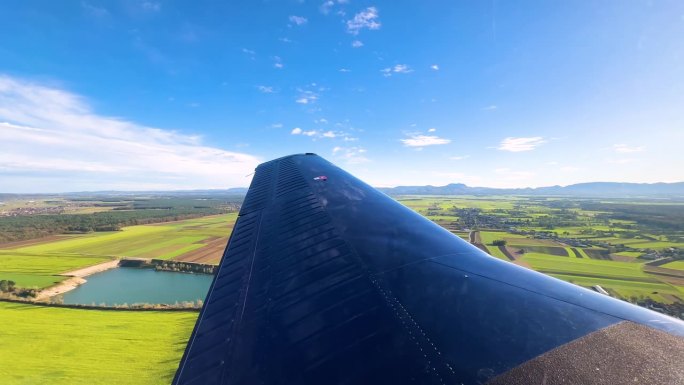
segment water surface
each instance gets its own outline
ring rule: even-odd
[[[212,275],[159,271],[152,269],[130,268],[120,267],[86,277],[87,282],[73,290],[64,294],[64,304],[83,304],[87,305],[103,303],[107,305],[143,303],[156,304],[173,304],[177,302],[204,300],[213,279]]]

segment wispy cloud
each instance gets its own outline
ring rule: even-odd
[[[448,158],[451,160],[457,161],[466,159],[470,157],[469,155],[464,155],[462,156],[452,156]]]
[[[248,154],[228,151],[202,144],[201,137],[142,125],[124,119],[100,115],[93,111],[83,97],[53,86],[38,84],[21,79],[0,75],[0,173],[4,189],[18,191],[30,180],[31,186],[43,186],[48,191],[65,191],[70,190],[166,188],[170,189],[219,188],[247,185],[249,181],[244,179],[259,162],[258,158]]]
[[[277,92],[275,88],[271,86],[258,85],[257,88],[260,92],[265,93],[273,93]]]
[[[407,74],[413,72],[413,71],[408,65],[402,64],[398,64],[394,66],[382,69],[381,72],[385,77],[389,77],[393,75],[394,74]]]
[[[359,164],[368,162],[370,160],[364,155],[368,152],[364,148],[358,147],[338,147],[333,147],[332,153],[334,158],[348,164]]]
[[[302,89],[298,89],[299,95],[295,101],[300,104],[310,104],[314,103],[319,99],[319,95],[315,92],[310,90]]]
[[[301,135],[311,137],[315,139],[341,139],[345,141],[355,141],[358,139],[353,137],[349,134],[345,132],[340,131],[326,130],[310,130],[306,131],[296,126],[291,132],[292,135]]]
[[[161,3],[153,1],[143,1],[140,5],[141,8],[146,11],[153,12],[159,12],[161,9]]]
[[[274,62],[273,66],[275,67],[273,68],[281,69],[284,67],[284,63],[283,65],[282,60],[279,56],[273,56],[272,58]]]
[[[437,71],[440,69],[439,65],[435,64],[431,65],[430,67],[432,70]]]
[[[451,141],[450,139],[442,138],[435,135],[428,135],[416,133],[412,134],[409,134],[407,138],[401,139],[401,141],[405,146],[410,147],[423,147],[437,145],[442,145],[450,143]]]
[[[380,28],[381,24],[379,20],[379,16],[377,8],[373,7],[369,7],[364,10],[356,14],[352,19],[347,21],[347,31],[352,34],[357,35],[362,29],[376,30]]]
[[[315,130],[313,130],[305,131],[298,127],[296,127],[292,129],[291,134],[294,135],[300,135],[312,137],[313,136],[315,136],[319,133]]]
[[[359,40],[354,40],[353,42],[352,40],[351,46],[354,48],[359,48],[364,46],[363,42]]]
[[[645,151],[643,146],[631,146],[624,144],[616,144],[614,145],[613,146],[613,150],[617,153],[633,153]]]
[[[432,133],[437,131],[437,129],[435,128],[430,128],[426,131],[429,133]]]
[[[269,126],[272,128],[282,128],[283,126],[283,124],[281,123],[274,123]]]
[[[347,4],[349,0],[339,0],[335,1],[331,0],[328,0],[323,2],[319,8],[320,12],[326,15],[330,13],[332,11],[336,4]],[[337,12],[340,16],[345,16],[345,13],[342,9]]]
[[[82,1],[81,4],[82,9],[84,10],[87,15],[94,17],[104,17],[109,15],[109,11],[105,8],[100,6],[95,5],[85,1]]]
[[[300,26],[306,24],[308,21],[305,17],[292,15],[293,16],[289,16],[289,21],[294,24],[298,26]]]
[[[531,151],[547,142],[541,137],[508,137],[503,139],[497,148],[498,149],[503,151],[516,152]]]
[[[340,71],[338,72],[346,73],[351,72],[351,70],[346,68],[342,68],[338,70]]]
[[[323,2],[319,8],[319,11],[324,14],[328,15],[333,7],[334,7],[335,3],[334,1],[330,0]]]
[[[495,105],[490,105],[486,107],[483,107],[482,110],[484,111],[493,111],[498,109],[499,108]]]
[[[256,52],[253,50],[248,49],[246,48],[242,48],[241,51],[242,52],[248,56],[251,60],[255,60],[256,56]]]

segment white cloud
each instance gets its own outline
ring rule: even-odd
[[[437,71],[440,69],[438,65],[436,64],[434,64],[430,66],[431,69]]]
[[[294,135],[299,135],[308,136],[310,137],[319,135],[319,133],[315,130],[313,130],[305,131],[298,127],[296,127],[292,129],[291,134]]]
[[[408,147],[422,147],[436,145],[442,145],[447,144],[451,142],[451,140],[432,135],[412,134],[407,138],[401,140],[404,145]]]
[[[362,29],[376,30],[380,28],[381,24],[379,20],[378,10],[374,7],[368,7],[363,11],[356,14],[353,19],[347,21],[347,31],[352,34],[357,35]]]
[[[363,148],[359,147],[338,147],[333,148],[332,153],[334,158],[347,164],[359,164],[368,162],[369,160],[365,155],[367,151]]]
[[[499,108],[495,105],[492,105],[482,108],[483,111],[492,111],[497,109]]]
[[[464,155],[462,156],[452,156],[448,158],[451,160],[457,161],[466,159],[470,157],[469,155]]]
[[[518,152],[528,151],[533,150],[547,141],[541,137],[508,137],[503,139],[497,148],[498,149],[503,151]]]
[[[109,12],[106,8],[97,6],[89,3],[85,1],[82,1],[81,4],[82,7],[87,14],[94,17],[104,17],[109,15]]]
[[[408,65],[402,64],[398,64],[394,66],[382,69],[383,76],[388,77],[395,73],[405,74],[413,72],[413,71]]]
[[[351,44],[352,47],[355,48],[359,48],[364,46],[363,42],[359,40],[354,40]]]
[[[320,12],[326,15],[330,13],[337,2],[338,5],[339,4],[346,4],[350,1],[346,0],[337,0],[336,2],[332,0],[328,0],[324,2],[323,2],[319,8]],[[339,10],[336,13],[336,14],[343,17],[347,14],[342,10]]]
[[[321,130],[313,130],[305,131],[298,127],[292,130],[291,133],[293,135],[301,135],[310,137],[314,140],[323,139],[341,139],[346,142],[358,140],[347,133],[343,131]]]
[[[282,60],[279,56],[275,56],[272,58],[274,62],[274,68],[281,69],[284,67],[283,62],[282,64]]]
[[[290,39],[286,37],[281,37],[283,38],[279,38],[278,40],[284,43],[293,43],[293,40]]]
[[[629,146],[625,144],[616,144],[614,145],[613,146],[613,150],[618,153],[633,153],[645,151],[643,146]]]
[[[339,71],[339,72],[346,73],[351,72],[351,70],[345,68],[341,68]]]
[[[265,93],[274,93],[276,92],[274,88],[275,87],[269,86],[258,85],[257,88],[260,92]]]
[[[319,11],[324,14],[328,14],[335,3],[331,0],[329,0],[322,3],[323,4],[319,7]]]
[[[300,104],[311,104],[316,102],[317,101],[319,97],[317,93],[313,91],[305,89],[298,89],[299,95],[297,99],[295,101]]]
[[[430,133],[435,132],[438,130],[435,128],[432,128],[428,129],[429,134]]]
[[[308,21],[305,17],[297,16],[296,16],[292,15],[294,16],[289,16],[289,20],[290,22],[299,26],[306,24]]]
[[[274,123],[269,126],[272,128],[282,128],[283,126],[283,124],[281,123]]]
[[[149,1],[145,1],[141,3],[141,8],[146,11],[157,12],[161,11],[161,5],[159,2]]]
[[[82,97],[53,86],[47,86],[7,76],[0,75],[0,173],[4,191],[30,191],[40,187],[43,192],[54,191],[95,190],[120,188],[133,189],[157,188],[172,189],[217,188],[249,185],[244,176],[249,174],[260,161],[254,156],[204,145],[200,137],[142,125],[124,119],[100,115],[93,111]]]

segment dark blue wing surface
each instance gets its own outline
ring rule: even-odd
[[[595,378],[600,365],[586,358],[552,369],[562,358],[596,342],[606,348],[625,337],[655,346],[669,346],[669,355],[684,351],[684,323],[674,319],[493,258],[314,154],[303,154],[276,159],[258,167],[215,278],[174,379],[174,384],[365,384],[388,383],[452,384],[519,383],[575,377],[578,384]],[[661,369],[675,376],[655,380],[684,382],[684,371],[676,362]],[[613,377],[632,383],[626,372],[613,372]],[[650,352],[641,365],[664,352]],[[638,355],[642,348],[630,348]]]

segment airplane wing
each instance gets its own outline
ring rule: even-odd
[[[314,154],[299,154],[277,159],[258,166],[226,250],[176,374],[173,384],[582,384],[684,384],[684,322],[491,257],[470,244]]]

